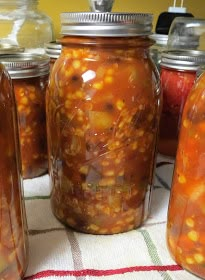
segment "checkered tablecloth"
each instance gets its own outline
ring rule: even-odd
[[[43,279],[50,280],[58,279],[83,280],[172,280],[193,280],[200,279],[185,271],[174,262],[170,256],[166,246],[165,234],[167,211],[173,167],[173,161],[159,156],[158,155],[155,183],[150,217],[143,226],[137,229],[126,233],[104,236],[93,235],[80,233],[64,227],[53,215],[51,211],[49,197],[50,192],[48,175],[43,176],[35,179],[24,181],[24,190],[29,233],[29,265],[25,276],[25,280]]]

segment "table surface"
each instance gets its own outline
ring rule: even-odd
[[[174,162],[171,160],[158,155],[155,177],[155,181],[150,215],[147,221],[139,228],[126,233],[104,236],[95,235],[80,233],[64,227],[53,215],[51,211],[49,197],[50,192],[48,175],[24,181],[24,191],[29,232],[29,264],[24,280],[44,279],[49,280],[60,279],[95,280],[99,279],[110,280],[195,280],[200,279],[186,271],[185,271],[172,260],[167,249],[165,237],[167,212],[173,168]]]

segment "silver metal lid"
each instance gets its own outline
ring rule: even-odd
[[[161,61],[160,65],[162,66],[180,70],[191,70],[196,71],[200,65],[205,65],[205,53],[204,51],[190,50],[169,50],[171,51],[166,51],[162,52],[161,57]]]
[[[131,37],[147,35],[151,34],[152,26],[153,14],[133,13],[104,13],[84,12],[79,13],[61,13],[61,35],[85,36],[106,37]]]
[[[0,62],[4,65],[8,72],[11,77],[16,79],[25,78],[36,77],[45,75],[49,74],[50,65],[49,67],[50,58],[46,55],[42,55],[27,53],[17,53],[19,54],[4,55],[0,56]]]
[[[55,58],[56,60],[59,56],[61,52],[62,47],[61,44],[60,44],[55,41],[51,41],[53,42],[47,43],[45,45],[45,53],[51,58]]]
[[[17,46],[19,45],[4,44],[0,43],[0,55],[11,54],[17,53],[24,52],[24,48]]]
[[[155,34],[151,34],[149,37],[154,40],[155,40],[156,44],[163,46],[166,46],[167,44],[168,39],[168,35],[164,34],[160,34],[154,33]]]

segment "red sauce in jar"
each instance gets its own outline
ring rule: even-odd
[[[178,135],[180,127],[181,122],[181,118],[184,106],[188,95],[196,79],[196,74],[199,64],[205,63],[205,53],[196,51],[197,52],[185,51],[170,51],[162,53],[161,71],[160,72],[161,84],[163,99],[163,104],[162,113],[160,121],[159,142],[158,149],[161,154],[168,156],[175,157],[178,144]]]

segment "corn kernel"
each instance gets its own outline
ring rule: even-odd
[[[111,68],[109,70],[108,68],[106,72],[109,76],[110,75],[114,74],[114,70]]]
[[[189,123],[189,122],[186,118],[183,122],[183,125],[186,129],[188,127]]]
[[[89,230],[90,229],[94,231],[98,231],[99,230],[99,226],[95,225],[96,224],[92,224],[89,226]]]
[[[75,69],[79,69],[81,65],[80,61],[78,60],[74,60],[72,64],[73,68]]]
[[[186,183],[186,179],[184,175],[179,175],[178,178],[179,183],[182,184]]]
[[[109,162],[107,161],[102,161],[102,166],[109,166]]]
[[[21,103],[25,105],[29,104],[28,103],[28,98],[25,96],[21,98]]]
[[[134,142],[133,142],[131,146],[132,150],[136,150],[138,146],[138,142],[136,141]]]
[[[186,224],[187,226],[192,228],[193,226],[194,228],[194,224],[195,224],[193,219],[191,218],[187,218],[186,220]]]
[[[86,164],[85,166],[81,166],[79,170],[80,172],[80,173],[84,174],[88,174],[89,168]]]
[[[77,92],[76,90],[75,96],[78,98],[82,98],[84,95],[82,91],[78,90]]]
[[[194,264],[194,262],[193,258],[189,257],[186,258],[186,263],[189,264]]]
[[[114,176],[114,174],[115,174],[113,170],[109,170],[105,172],[104,171],[104,175],[107,176]]]
[[[188,236],[189,239],[195,242],[198,241],[199,237],[199,235],[196,231],[192,230],[193,231],[189,231]]]
[[[99,83],[94,83],[93,86],[94,89],[101,90],[103,87],[103,83],[101,82]]]
[[[113,82],[113,78],[110,76],[106,76],[104,80],[106,82],[104,83],[111,84]]]
[[[34,93],[30,93],[29,96],[29,97],[31,100],[35,100],[36,99],[36,95]]]
[[[70,100],[66,100],[65,105],[64,104],[65,108],[70,108],[72,103]]]
[[[115,179],[113,178],[102,178],[99,182],[99,186],[111,186],[115,184]]]
[[[20,112],[24,110],[24,105],[18,105],[18,111]]]
[[[122,110],[123,109],[125,105],[123,101],[122,100],[118,100],[116,104],[116,106],[118,110]]]
[[[202,254],[196,253],[198,254],[194,254],[194,258],[197,263],[203,263],[204,262],[204,258]]]

